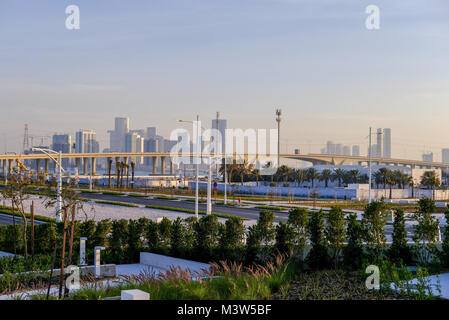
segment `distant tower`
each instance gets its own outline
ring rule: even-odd
[[[281,116],[282,112],[281,109],[276,109],[276,119],[278,126],[278,148],[277,152],[278,152],[277,158],[277,162],[278,168],[280,165],[280,128]]]
[[[29,137],[28,128],[28,124],[25,124],[24,127],[24,133],[23,148],[22,153],[26,153],[24,152],[29,149]]]
[[[384,128],[383,133],[383,157],[386,158],[391,158],[391,129],[389,128]]]
[[[383,132],[381,128],[378,128],[377,131],[377,136],[376,153],[376,157],[382,158],[383,156],[382,152],[383,150],[382,145],[383,147],[382,136]]]

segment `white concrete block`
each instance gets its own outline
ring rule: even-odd
[[[150,294],[146,292],[136,289],[132,290],[122,290],[121,293],[121,300],[150,300]]]

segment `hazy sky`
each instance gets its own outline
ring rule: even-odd
[[[369,127],[392,127],[394,157],[419,158],[423,151],[434,151],[436,160],[440,160],[441,147],[449,147],[449,36],[449,3],[444,0],[349,0],[345,1],[303,0],[105,0],[39,1],[0,0],[0,152],[4,152],[4,141],[6,136],[8,151],[19,151],[22,145],[24,124],[28,123],[30,135],[49,136],[56,132],[72,133],[81,128],[96,129],[102,150],[109,145],[107,130],[112,128],[114,116],[129,116],[134,129],[156,125],[165,136],[177,126],[176,119],[193,119],[197,113],[208,125],[218,110],[233,128],[275,128],[274,108],[283,108],[282,135],[282,151],[291,152],[299,146],[303,152],[318,152],[328,140],[345,144],[360,144],[365,153]],[[78,5],[81,12],[81,30],[65,29],[65,7],[72,4]],[[370,3],[380,7],[380,30],[369,31],[365,28],[366,8]]]

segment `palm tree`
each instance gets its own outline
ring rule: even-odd
[[[391,201],[392,197],[392,186],[396,185],[396,181],[394,179],[392,175],[389,178],[388,176],[386,183],[389,187],[389,198]]]
[[[256,185],[259,186],[259,180],[261,176],[260,174],[260,170],[258,169],[254,169],[252,173],[254,176],[256,180]]]
[[[387,181],[388,179],[391,175],[391,170],[387,168],[380,168],[378,171],[380,175],[380,176],[383,186],[384,190],[386,187]]]
[[[119,188],[121,184],[120,180],[121,174],[120,176],[121,172],[121,167],[122,163],[120,162],[116,162],[116,166],[117,180],[117,188]]]
[[[111,186],[111,178],[112,162],[113,162],[112,159],[109,159],[108,162],[108,172],[109,182],[108,180],[109,184],[109,189]]]
[[[351,181],[351,183],[357,183],[360,173],[359,170],[355,169],[353,169],[349,171],[348,174],[349,181]]]
[[[234,172],[236,172],[239,165],[234,162],[233,163],[227,164],[226,165],[226,172],[229,184],[230,183],[232,183],[232,180]],[[220,170],[219,170],[222,175],[224,175],[224,163],[220,168]]]
[[[298,188],[301,184],[301,183],[307,180],[307,174],[306,170],[300,169],[296,169],[294,173],[294,178],[297,182],[298,184]]]
[[[248,165],[248,161],[247,160],[243,160],[245,161],[241,164],[238,164],[236,171],[240,177],[241,179],[241,185],[243,185],[244,181],[244,177],[252,172],[253,168],[254,165]]]
[[[337,180],[338,182],[338,187],[341,187],[341,183],[344,178],[345,174],[345,172],[344,170],[340,168],[336,168],[335,170],[334,168],[334,173],[332,175],[332,179],[333,181]]]
[[[378,171],[377,171],[372,175],[374,176],[374,180],[376,185],[376,188],[379,189],[379,185],[382,184],[383,180],[383,176],[382,172]]]
[[[426,187],[427,187],[432,190],[432,196],[434,199],[434,191],[435,187],[439,186],[441,183],[438,177],[436,176],[435,171],[426,171],[421,178],[421,184]]]
[[[135,175],[135,163],[133,160],[131,163],[132,176],[131,181],[131,187],[134,188],[134,183],[135,183],[134,179]]]
[[[324,181],[325,183],[325,188],[328,188],[328,183],[331,178],[332,174],[332,173],[330,169],[323,169],[321,173],[319,179],[320,181]]]
[[[312,184],[312,188],[314,188],[314,181],[319,178],[319,174],[315,168],[311,167],[312,168],[307,169],[307,178]]]

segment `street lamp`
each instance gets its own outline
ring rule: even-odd
[[[207,215],[212,215],[211,189],[212,169],[212,164],[210,152],[208,156],[209,160],[209,164],[207,188],[207,207],[206,211]],[[199,190],[199,164],[197,160],[196,167],[196,178],[195,201],[195,214],[198,219],[198,202],[199,194],[198,196]],[[197,139],[196,144],[197,146],[196,155],[198,159],[198,148],[201,148],[199,129],[200,129],[199,122],[199,117],[197,114],[197,135],[196,133]],[[195,124],[193,121],[185,120],[178,120],[178,122],[189,123]],[[205,130],[205,127],[201,127],[202,130]]]
[[[61,151],[57,152],[53,150],[49,149],[36,148],[32,148],[32,151],[39,151],[45,154],[51,159],[53,160],[58,167],[57,178],[57,195],[56,222],[61,222],[62,218],[61,216],[62,212],[61,208],[62,206],[62,195],[61,197],[62,189],[62,171],[65,171],[62,167],[62,153]],[[50,154],[57,154],[58,156],[58,160],[57,160]]]

